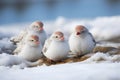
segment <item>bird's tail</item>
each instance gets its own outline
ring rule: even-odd
[[[25,63],[27,67],[34,67],[39,65],[39,66],[43,64],[43,60],[40,59],[34,62],[32,62],[26,61]]]

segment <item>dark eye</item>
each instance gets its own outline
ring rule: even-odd
[[[33,42],[35,40],[29,40]]]
[[[39,26],[36,26],[36,28],[39,28]]]
[[[55,38],[58,38],[58,36],[55,36]]]
[[[84,31],[80,32],[82,33],[86,32]]]

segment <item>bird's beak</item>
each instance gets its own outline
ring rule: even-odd
[[[64,41],[64,37],[61,37],[60,40],[63,41]]]
[[[42,31],[43,29],[43,27],[40,27],[39,30]]]
[[[82,33],[78,32],[77,31],[76,35],[80,35]]]
[[[40,41],[36,41],[36,44],[40,44]]]

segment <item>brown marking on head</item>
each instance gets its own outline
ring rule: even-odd
[[[31,26],[36,26],[43,27],[44,24],[40,21],[36,21],[34,22],[29,26],[33,27]]]
[[[35,25],[40,25],[38,26],[42,27],[44,26],[43,22],[39,21],[36,21],[32,23]]]
[[[36,35],[31,35],[31,38],[36,39],[34,40],[39,41],[39,37]]]
[[[86,28],[82,25],[77,25],[75,29],[76,32],[80,32],[85,30]]]
[[[64,35],[62,32],[58,31],[57,31],[53,34],[56,34],[60,36],[61,37],[65,36]]]
[[[40,32],[44,30],[43,27],[44,24],[40,21],[36,21],[32,23],[29,28],[30,28],[30,30],[40,31]]]
[[[40,27],[43,27],[44,26],[43,22],[38,21],[36,22],[39,26],[40,24]]]

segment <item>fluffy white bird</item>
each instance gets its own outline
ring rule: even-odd
[[[19,56],[29,61],[35,61],[39,59],[43,56],[41,52],[42,52],[42,45],[38,36],[36,35],[27,35],[27,37],[25,43],[25,44],[22,49],[20,53],[18,53],[18,57]]]
[[[53,33],[48,39],[47,38],[43,47],[42,52],[45,53],[48,49],[51,43],[53,38],[56,34]]]
[[[12,41],[12,42],[16,44],[17,42],[17,47],[14,51],[13,53],[15,54],[19,53],[24,45],[26,36],[29,34],[35,34],[39,36],[42,46],[44,45],[45,41],[47,38],[46,32],[45,32],[43,27],[43,23],[39,21],[36,21],[32,23],[27,30],[20,31],[22,32],[16,37],[10,40]]]
[[[73,32],[69,38],[69,42],[70,50],[71,50],[73,55],[76,56],[82,55],[88,53],[90,53],[93,49],[95,47],[96,43],[93,37],[86,27],[85,27],[82,25],[77,25],[75,28],[74,32]]]
[[[63,59],[67,57],[69,51],[69,47],[68,43],[64,40],[64,34],[62,32],[58,31],[53,33],[55,35],[52,35],[52,40],[49,46],[49,47],[45,53],[43,53],[47,58],[54,61],[58,61]]]

